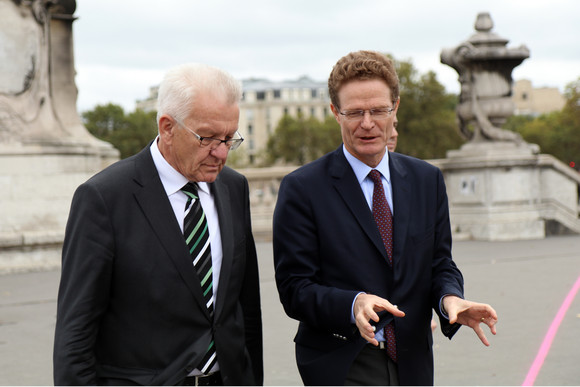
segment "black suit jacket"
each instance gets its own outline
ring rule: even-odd
[[[386,252],[374,219],[353,171],[340,148],[286,176],[281,184],[274,216],[273,242],[277,284],[281,301],[288,315],[300,321],[298,332],[295,338],[298,368],[306,385],[342,385],[352,362],[366,343],[351,320],[351,307],[356,294],[362,291],[386,298],[406,313],[406,317],[394,319],[398,353],[399,380],[402,385],[433,385],[432,337],[430,327],[432,308],[439,312],[439,300],[446,294],[463,295],[463,279],[451,256],[451,237],[446,190],[441,172],[426,162],[399,154],[388,153],[394,204],[394,267],[388,265]],[[450,338],[458,328],[442,318],[442,331]],[[385,314],[381,320],[380,328],[393,319],[393,315]]]
[[[263,384],[262,332],[258,271],[255,246],[251,230],[248,185],[243,176],[225,167],[211,186],[218,213],[223,247],[223,259],[213,322],[204,304],[201,288],[182,234],[152,159],[151,150],[147,147],[138,154],[115,164],[94,176],[78,188],[73,199],[63,249],[62,275],[59,293],[54,352],[54,380],[57,385],[80,384],[142,384],[165,385],[178,383],[199,363],[209,344],[213,331],[223,382],[227,385]]]

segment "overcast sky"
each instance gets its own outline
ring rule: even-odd
[[[79,92],[78,111],[90,110],[96,105],[111,102],[122,105],[127,111],[133,111],[136,100],[147,98],[150,86],[158,85],[167,69],[184,62],[202,62],[223,68],[238,78],[260,77],[275,80],[295,79],[303,75],[325,82],[334,63],[347,52],[368,49],[389,53],[399,60],[411,60],[422,74],[432,69],[449,92],[459,93],[457,74],[452,68],[440,63],[441,49],[455,47],[475,33],[474,24],[477,14],[483,11],[490,12],[494,25],[493,32],[509,40],[508,47],[527,46],[532,55],[513,71],[514,79],[530,79],[535,87],[543,86],[556,87],[563,91],[566,84],[580,78],[580,1],[576,0],[396,0],[241,0],[78,0],[74,28],[75,57]]]

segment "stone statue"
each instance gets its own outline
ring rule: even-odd
[[[454,48],[441,50],[441,62],[450,66],[458,72],[461,86],[460,99],[457,109],[457,116],[461,133],[469,140],[473,142],[482,142],[497,141],[522,143],[521,135],[500,128],[513,113],[515,108],[511,99],[512,91],[512,79],[511,74],[514,68],[529,56],[529,49],[523,45],[517,48],[506,48],[508,40],[503,38],[492,32],[493,22],[489,13],[479,13],[475,23],[476,33],[467,40]]]
[[[114,156],[116,152],[112,146],[96,139],[84,127],[76,109],[77,90],[74,78],[75,74],[72,41],[72,26],[76,4],[75,0],[0,0],[0,14],[2,18],[2,24],[0,28],[0,55],[3,59],[0,63],[0,144],[37,144],[63,146],[87,146],[99,148],[104,152]]]
[[[27,270],[33,267],[58,267],[64,231],[71,199],[76,186],[119,158],[119,153],[112,145],[97,139],[86,130],[76,108],[77,94],[73,49],[73,25],[76,0],[0,0],[0,191],[2,195],[0,202],[0,273],[15,270]]]

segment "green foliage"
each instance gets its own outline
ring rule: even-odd
[[[301,165],[314,160],[336,148],[341,144],[340,128],[333,116],[329,116],[322,122],[313,117],[306,118],[300,114],[296,119],[286,114],[279,122],[274,134],[269,138],[266,153],[266,164],[271,165],[278,161],[290,164]]]
[[[104,105],[97,105],[93,110],[82,113],[82,117],[86,127],[93,135],[101,139],[104,139],[109,136],[111,132],[123,129],[125,124],[125,113],[122,107],[111,103]]]
[[[519,132],[526,142],[538,144],[542,153],[551,154],[567,164],[574,162],[576,166],[576,169],[580,169],[580,78],[569,84],[565,89],[566,103],[562,111],[541,115],[537,117],[523,116],[511,116],[503,128]]]
[[[400,105],[397,116],[399,122],[397,130],[399,134],[397,147],[396,151],[423,159],[429,159],[445,157],[448,150],[458,148],[464,141],[457,129],[455,110],[458,101],[457,96],[447,93],[443,85],[439,83],[434,72],[430,71],[420,76],[410,61],[395,61],[400,83]]]
[[[115,148],[119,149],[122,159],[141,151],[157,135],[156,112],[148,112],[138,109],[126,115],[123,108],[117,105],[110,103],[106,105],[98,105],[93,110],[85,112],[82,115],[85,125],[90,132],[98,138],[111,143]]]
[[[437,81],[435,73],[431,71],[421,76],[410,61],[395,61],[400,83],[400,93],[401,103],[397,114],[399,134],[397,152],[408,154],[419,158],[428,159],[445,157],[448,150],[458,148],[464,141],[458,132],[455,117],[455,108],[457,104],[457,96],[447,93],[443,85]],[[280,122],[273,136],[269,138],[267,153],[266,164],[271,164],[279,161],[301,165],[335,149],[342,142],[339,126],[332,115],[323,123],[302,117],[296,119],[286,115]]]

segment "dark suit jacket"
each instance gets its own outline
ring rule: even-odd
[[[209,344],[213,332],[223,381],[226,385],[263,384],[262,333],[258,270],[255,246],[251,230],[247,180],[226,166],[211,187],[218,213],[223,247],[223,258],[213,323],[204,304],[201,288],[181,231],[161,182],[148,146],[138,154],[116,163],[90,179],[78,188],[73,199],[65,237],[54,349],[54,380],[57,385],[80,384],[144,384],[163,385],[179,383],[199,363]]]
[[[353,171],[345,158],[342,147],[286,176],[281,184],[274,216],[273,242],[277,284],[281,301],[287,314],[300,322],[295,340],[298,367],[305,385],[342,385],[352,362],[366,343],[350,320],[352,303],[357,293],[362,291],[386,298],[406,313],[405,317],[395,319],[400,384],[405,385],[433,385],[432,337],[430,327],[432,308],[439,312],[440,298],[448,293],[463,296],[463,278],[451,257],[451,237],[446,190],[441,172],[426,162],[396,153],[388,153],[394,204],[394,268],[389,266],[385,249],[374,219]],[[442,331],[450,338],[458,328],[442,318]],[[387,313],[381,320],[381,328],[394,318]]]

